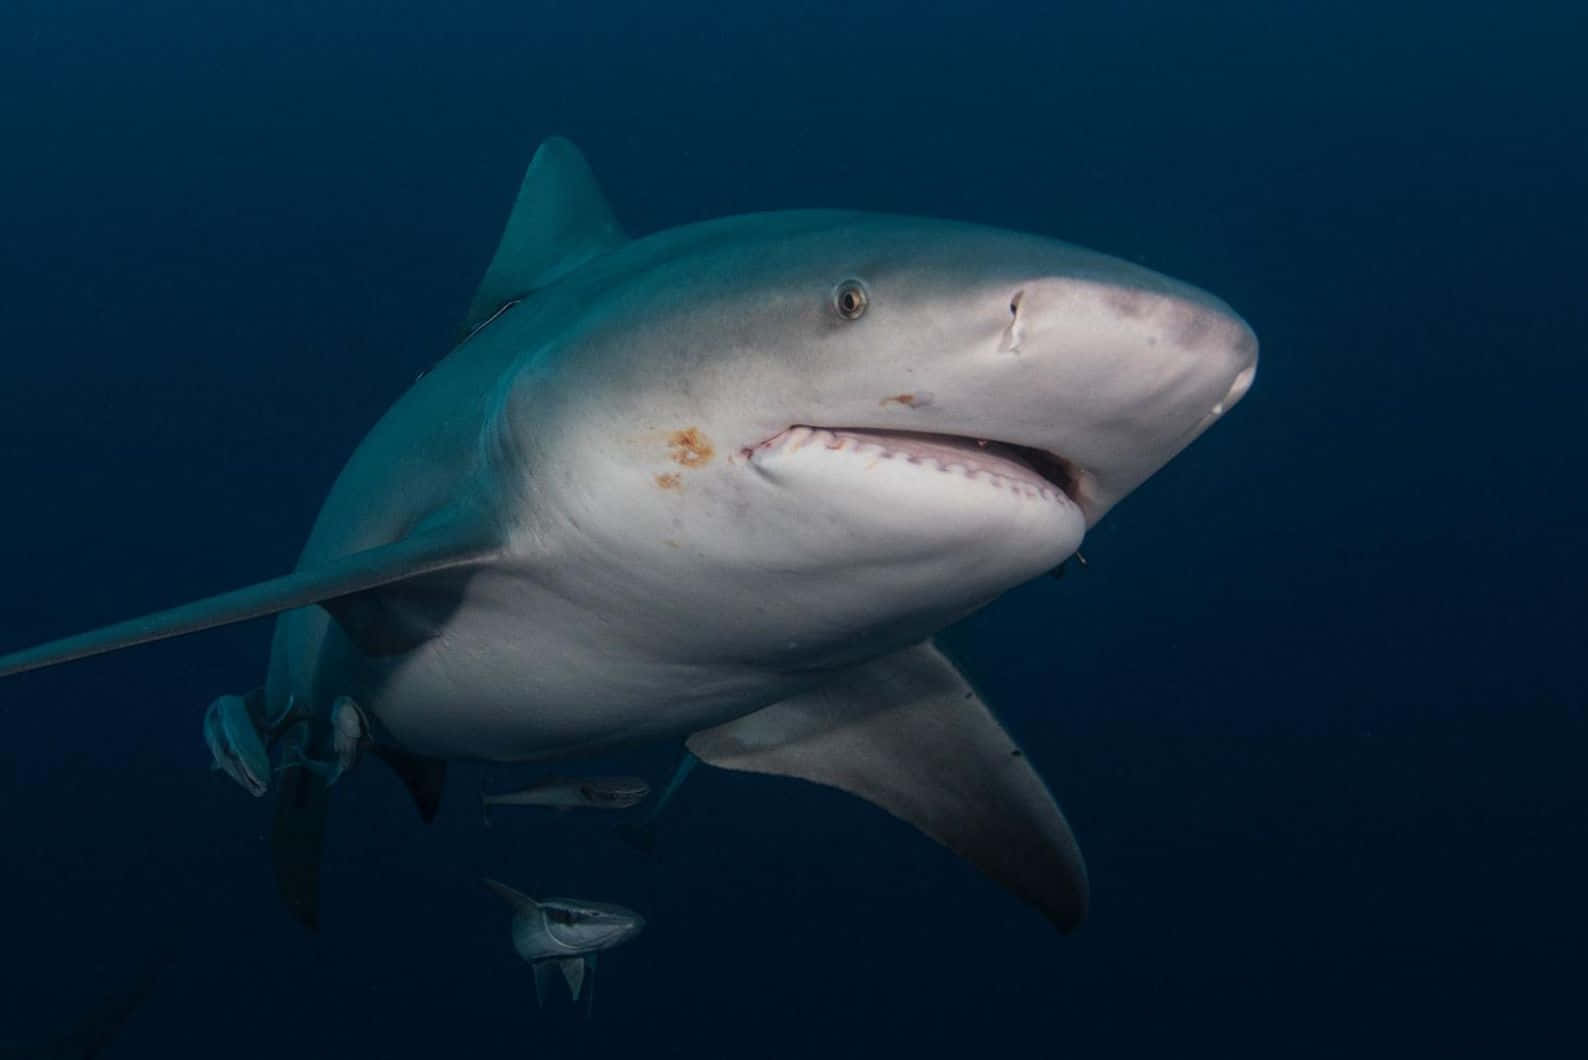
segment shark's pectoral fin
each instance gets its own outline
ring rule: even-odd
[[[917,826],[1044,913],[1062,931],[1069,932],[1083,920],[1089,897],[1084,862],[1069,826],[1040,777],[955,667],[931,644],[923,644],[854,669],[818,689],[690,737],[687,748],[705,762],[730,769],[799,777],[850,792]]]
[[[558,961],[558,966],[569,989],[572,1000],[576,1002],[580,999],[585,977],[586,969],[585,960],[582,956],[562,959]]]
[[[315,604],[324,604],[384,586],[468,567],[491,557],[499,547],[497,532],[489,519],[471,516],[441,521],[396,542],[333,559],[275,579],[8,655],[0,656],[0,677]]]
[[[628,241],[580,151],[567,140],[551,136],[540,145],[530,163],[496,251],[466,315],[464,326],[466,334],[491,318],[505,304],[562,277],[594,257]]]

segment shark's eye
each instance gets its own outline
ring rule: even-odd
[[[858,279],[848,279],[838,284],[833,290],[832,303],[835,311],[842,317],[848,320],[856,320],[864,314],[869,304],[869,296],[865,287]]]

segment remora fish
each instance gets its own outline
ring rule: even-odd
[[[632,807],[648,797],[650,790],[647,781],[637,777],[596,777],[582,778],[552,777],[518,791],[481,795],[484,807],[507,805],[548,807],[559,809],[583,808],[622,809]]]
[[[535,154],[495,256],[464,320],[465,339],[376,423],[333,485],[293,574],[1,658],[0,676],[260,616],[278,614],[260,715],[271,727],[297,709],[319,718],[307,739],[331,762],[330,705],[347,696],[368,720],[370,747],[401,772],[426,816],[435,812],[446,758],[541,761],[649,739],[681,736],[700,760],[725,768],[802,777],[867,798],[963,855],[1067,931],[1083,920],[1089,893],[1080,849],[1043,782],[961,674],[929,641],[935,633],[1074,554],[1088,528],[1236,403],[1255,377],[1258,344],[1247,324],[1215,297],[1144,268],[1049,239],[948,222],[850,212],[800,211],[732,217],[627,239],[577,150],[554,138]],[[273,851],[282,892],[298,917],[312,924],[328,785],[322,769],[284,771]]]
[[[562,973],[574,1001],[580,1001],[582,992],[588,1006],[593,997],[593,979],[597,953],[627,942],[641,931],[646,923],[640,915],[620,905],[552,897],[537,901],[495,880],[487,879],[485,885],[515,909],[510,932],[516,952],[533,966],[538,1003],[543,1004],[553,969]]]

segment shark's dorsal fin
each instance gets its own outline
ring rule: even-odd
[[[624,243],[627,239],[579,149],[560,136],[546,139],[533,156],[494,255],[465,317],[464,330],[469,332],[495,313],[506,303],[553,282],[598,255]]]
[[[356,593],[489,559],[500,547],[494,528],[471,518],[447,521],[395,542],[333,559],[251,586],[0,657],[0,677],[324,602]]]
[[[1041,910],[1061,931],[1070,932],[1084,918],[1088,899],[1087,877],[1079,848],[1059,808],[1026,757],[955,668],[933,645],[925,643],[849,670],[815,690],[690,737],[686,746],[704,762],[730,769],[798,777],[848,791],[908,821]]]

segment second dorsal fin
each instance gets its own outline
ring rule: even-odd
[[[529,166],[494,255],[464,319],[464,332],[474,329],[506,303],[557,280],[594,257],[624,243],[627,239],[579,149],[561,137],[550,137],[539,146]]]

